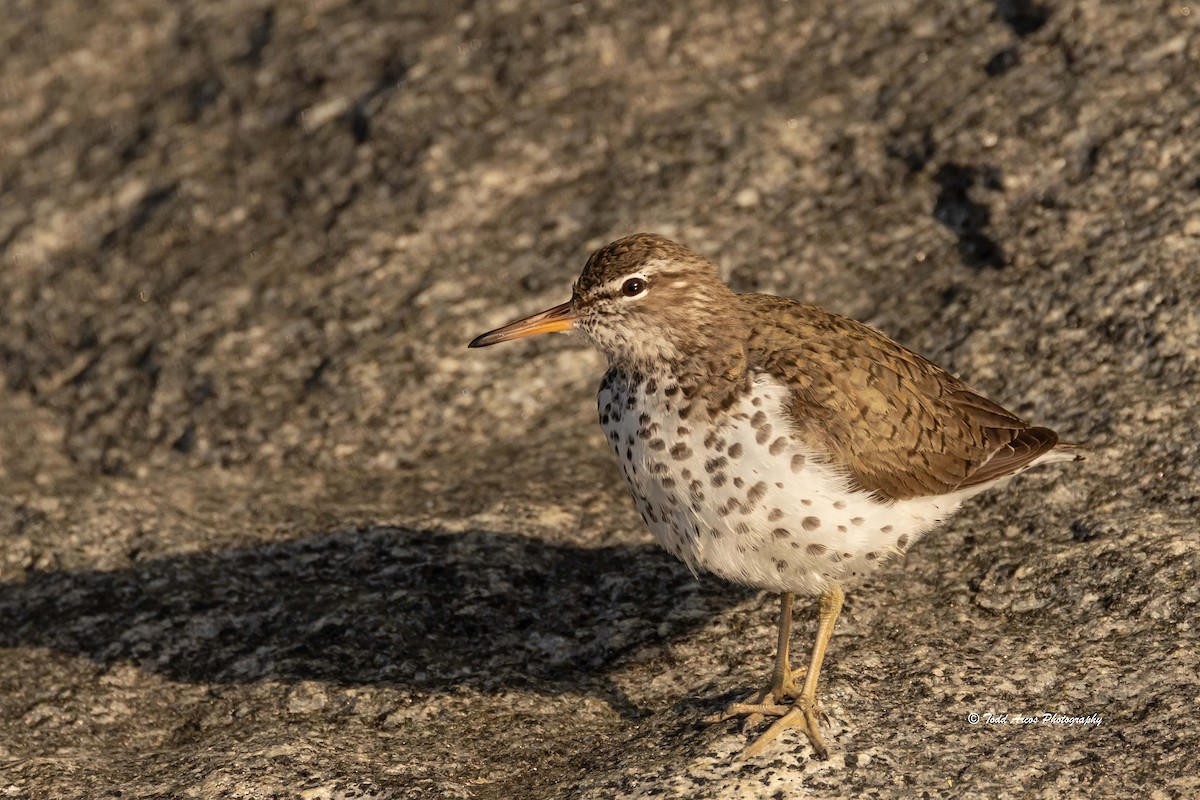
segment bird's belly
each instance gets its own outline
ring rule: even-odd
[[[607,381],[598,398],[601,422],[638,510],[660,544],[696,571],[703,569],[740,583],[773,590],[817,595],[832,583],[861,578],[893,554],[904,552],[918,536],[957,507],[957,502],[931,500],[884,503],[865,492],[849,489],[844,479],[786,427],[781,399],[785,389],[769,379],[759,379],[750,394],[713,420],[698,408],[688,409],[681,395],[647,381],[630,389]]]

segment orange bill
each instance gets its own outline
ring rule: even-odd
[[[577,317],[569,301],[542,312],[511,323],[477,337],[469,343],[468,347],[474,348],[488,346],[502,342],[545,333],[571,330]]]

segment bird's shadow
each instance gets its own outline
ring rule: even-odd
[[[376,684],[430,692],[462,685],[489,692],[522,689],[548,694],[583,692],[600,695],[626,716],[639,714],[607,677],[629,653],[689,633],[717,611],[746,599],[752,592],[715,581],[702,583],[653,545],[585,547],[487,531],[455,532],[367,528],[236,550],[159,558],[116,571],[37,572],[18,583],[0,584],[0,647],[46,647],[108,665],[129,663],[176,681],[209,684],[317,680],[342,685]]]

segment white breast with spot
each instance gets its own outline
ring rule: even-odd
[[[713,421],[701,405],[691,406],[674,384],[645,379],[632,385],[617,372],[609,372],[597,398],[601,422],[640,513],[661,545],[697,571],[703,569],[735,582],[776,591],[818,594],[833,581],[846,582],[864,576],[892,554],[905,551],[922,533],[955,510],[964,497],[949,496],[885,503],[862,491],[852,491],[837,470],[792,434],[783,411],[787,389],[773,378],[758,375],[749,394]]]

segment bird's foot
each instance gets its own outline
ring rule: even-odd
[[[743,716],[742,731],[757,727],[767,717],[777,717],[774,722],[745,748],[743,755],[749,758],[761,754],[787,728],[800,727],[805,731],[819,758],[827,759],[828,751],[819,730],[820,723],[829,726],[829,720],[815,699],[804,696],[796,682],[805,674],[801,671],[789,675],[784,679],[729,704],[725,709],[706,718],[706,722],[718,722]]]
[[[805,670],[794,671],[789,669],[784,675],[774,678],[771,684],[731,702],[724,709],[705,718],[705,722],[714,723],[740,717],[744,718],[742,726],[743,730],[755,727],[766,717],[782,717],[790,711],[794,702],[802,693],[798,682],[805,676]]]
[[[830,725],[828,717],[820,708],[815,698],[802,695],[761,734],[744,749],[742,755],[748,758],[762,754],[773,741],[787,728],[801,728],[806,734],[818,758],[825,761],[828,757],[828,750],[825,745],[819,729],[820,724]]]

